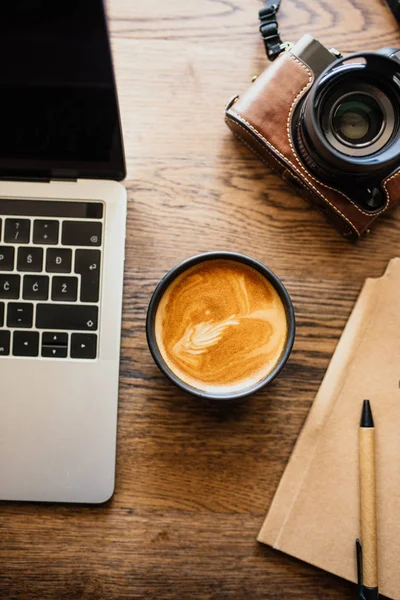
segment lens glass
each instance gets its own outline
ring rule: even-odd
[[[385,119],[382,109],[378,101],[370,95],[361,93],[350,93],[339,99],[335,105],[332,112],[332,130],[336,138],[343,143],[350,146],[366,146],[376,141],[384,129]]]

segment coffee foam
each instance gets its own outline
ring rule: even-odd
[[[186,384],[204,392],[224,394],[244,390],[266,378],[276,366],[285,347],[288,333],[288,326],[285,308],[275,288],[266,278],[253,268],[237,261],[222,259],[211,259],[193,266],[173,280],[164,293],[158,306],[155,319],[155,332],[158,348],[169,369]]]

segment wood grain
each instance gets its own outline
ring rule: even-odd
[[[235,140],[223,122],[223,107],[228,98],[244,89],[267,64],[257,30],[257,12],[262,3],[255,0],[181,0],[134,2],[127,0],[110,0],[108,6],[127,157],[129,206],[127,232],[116,494],[108,504],[102,507],[0,504],[0,597],[5,600],[117,600],[137,599],[211,600],[354,599],[356,591],[352,585],[256,543],[255,539],[286,463],[364,279],[381,275],[389,259],[400,254],[399,213],[384,217],[368,237],[355,246],[344,240]],[[145,310],[156,283],[171,266],[195,253],[217,249],[242,251],[264,262],[282,278],[294,301],[298,326],[293,354],[282,375],[272,386],[232,410],[219,411],[181,393],[162,377],[148,353],[145,337]],[[296,41],[303,33],[309,33],[346,52],[400,45],[398,26],[381,0],[338,0],[334,1],[283,0],[279,25],[284,39]]]

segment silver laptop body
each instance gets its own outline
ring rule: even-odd
[[[0,26],[0,49],[12,60],[12,44],[24,45],[24,24],[28,32],[30,63],[25,65],[24,52],[14,53],[16,64],[0,78],[6,112],[0,118],[5,135],[0,147],[0,500],[101,503],[109,499],[114,490],[120,343],[126,210],[126,190],[116,179],[123,178],[125,170],[117,101],[105,19],[102,2],[91,3],[93,13],[80,14],[80,2],[73,0],[65,14],[61,5],[53,6],[49,26],[52,30],[46,39],[46,14],[20,14],[14,19],[19,3],[6,9],[5,21]],[[12,114],[22,91],[29,118]],[[32,80],[35,61],[41,65],[36,78]],[[33,40],[36,23],[40,23],[37,41]],[[20,23],[13,39],[12,25],[15,21]],[[71,65],[76,65],[77,75],[71,72]],[[8,36],[2,36],[3,28],[8,28]]]

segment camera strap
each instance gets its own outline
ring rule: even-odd
[[[270,61],[275,60],[279,55],[283,51],[288,47],[288,43],[283,43],[281,39],[276,15],[277,15],[281,2],[281,0],[266,0],[264,7],[259,10],[260,27],[260,31],[264,44],[267,56]],[[387,5],[388,5],[397,21],[400,23],[400,0],[386,0]]]
[[[267,0],[263,8],[259,9],[260,29],[261,36],[264,42],[266,52],[269,60],[273,61],[285,48],[280,37],[277,19],[276,16],[280,6],[281,0]]]

